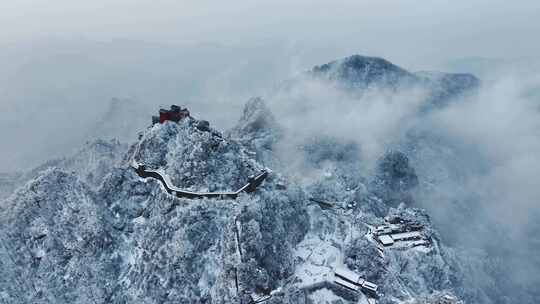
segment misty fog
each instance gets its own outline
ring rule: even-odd
[[[0,165],[8,170],[31,167],[47,159],[49,155],[60,156],[66,150],[80,145],[85,139],[79,135],[89,133],[94,121],[105,112],[112,98],[134,99],[153,108],[173,102],[189,105],[195,113],[202,113],[220,127],[231,126],[246,99],[258,95],[264,96],[272,86],[318,64],[356,53],[383,57],[413,71],[463,67],[463,62],[470,62],[460,72],[474,70],[485,61],[510,63],[520,60],[525,67],[536,58],[540,45],[531,38],[540,26],[533,13],[539,9],[536,1],[521,1],[519,6],[502,1],[434,1],[420,5],[414,1],[342,1],[330,4],[323,1],[273,1],[253,3],[241,0],[228,4],[217,4],[204,1],[115,1],[84,3],[57,0],[4,2],[0,6],[0,23],[3,29],[0,38],[1,137],[13,143],[1,150]],[[232,114],[222,115],[222,110]]]
[[[327,136],[358,145],[363,170],[370,172],[383,153],[390,149],[406,149],[410,134],[419,134],[427,139],[411,162],[419,176],[420,186],[415,195],[418,205],[428,210],[446,241],[460,248],[480,248],[492,255],[507,257],[509,274],[520,284],[531,286],[540,282],[538,251],[540,226],[540,75],[540,42],[534,38],[540,31],[540,4],[536,1],[432,1],[426,3],[415,1],[309,1],[257,3],[243,0],[216,4],[209,1],[140,1],[136,4],[122,0],[84,4],[60,1],[25,1],[0,4],[0,125],[0,172],[25,171],[51,159],[69,155],[89,139],[119,137],[122,142],[134,141],[139,128],[149,125],[160,106],[178,104],[187,106],[195,117],[208,120],[218,129],[226,130],[236,123],[247,100],[255,96],[263,97],[285,131],[284,138],[277,147],[277,152],[287,156],[291,169],[306,170],[302,152],[296,148],[315,136]],[[471,72],[482,78],[482,85],[477,94],[458,100],[443,108],[420,114],[426,92],[413,87],[399,92],[372,91],[360,96],[350,95],[324,82],[305,81],[286,91],[279,90],[281,85],[315,66],[354,54],[382,57],[413,72],[424,70]],[[124,131],[105,125],[109,119],[120,119],[125,125]]]

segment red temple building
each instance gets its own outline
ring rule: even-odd
[[[162,109],[159,110],[159,116],[153,116],[152,119],[152,123],[154,124],[159,123],[163,123],[166,121],[171,121],[178,122],[183,119],[190,116],[190,111],[186,108],[182,108],[179,106],[175,105],[171,105],[170,110]]]

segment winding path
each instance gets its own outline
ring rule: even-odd
[[[255,191],[257,187],[261,184],[268,175],[268,171],[264,170],[259,174],[255,176],[250,176],[246,184],[236,191],[224,192],[194,192],[181,189],[174,186],[168,176],[164,174],[164,172],[160,170],[147,169],[145,165],[139,164],[134,162],[130,165],[141,178],[154,178],[161,182],[167,192],[180,198],[198,199],[203,198],[232,199],[236,199],[238,195],[242,192],[250,193]]]

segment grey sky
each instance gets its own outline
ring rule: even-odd
[[[19,0],[0,2],[0,40],[3,44],[40,38],[74,36],[100,40],[119,39],[143,40],[149,42],[178,43],[218,42],[225,44],[255,44],[267,41],[283,41],[302,44],[309,48],[332,48],[334,53],[346,55],[352,51],[383,56],[406,65],[422,68],[426,61],[437,62],[450,58],[479,55],[490,57],[524,57],[535,56],[540,50],[540,42],[534,38],[540,31],[540,2],[532,0],[511,1],[493,0],[467,0],[453,1],[433,0],[329,1],[315,0],[286,1],[282,0],[266,1],[237,0],[233,1],[109,0],[83,1],[53,0]]]
[[[79,147],[87,131],[108,108],[113,97],[134,99],[151,108],[172,103],[186,104],[197,117],[204,117],[223,129],[234,124],[246,100],[254,96],[266,96],[274,85],[316,65],[354,54],[380,56],[410,70],[448,70],[447,61],[474,56],[509,60],[526,57],[537,58],[540,53],[540,40],[535,39],[540,31],[540,1],[466,0],[455,1],[381,0],[330,1],[240,0],[226,1],[114,0],[75,1],[71,0],[0,0],[0,138],[13,144],[0,150],[0,165],[6,170],[31,167],[53,157],[69,154],[67,147]],[[461,68],[470,66],[471,61],[461,61],[456,71],[474,71]],[[490,60],[472,62],[478,65],[495,65]]]

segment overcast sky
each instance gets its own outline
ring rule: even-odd
[[[367,0],[345,1],[299,0],[295,1],[273,0],[194,1],[152,0],[105,0],[83,1],[61,0],[17,0],[0,2],[0,43],[5,44],[54,37],[82,37],[93,40],[126,39],[165,43],[188,43],[255,44],[268,41],[284,41],[288,43],[304,45],[308,48],[330,48],[336,54],[360,53],[383,56],[403,64],[421,68],[428,62],[438,62],[451,58],[471,56],[500,57],[533,57],[540,52],[540,40],[536,39],[540,30],[540,1],[534,0],[509,1],[505,0],[431,0],[427,1],[409,0]]]
[[[69,154],[69,147],[79,147],[88,129],[108,108],[112,97],[127,98],[145,103],[152,108],[172,103],[186,104],[197,117],[204,117],[223,129],[235,123],[246,100],[254,95],[266,97],[268,88],[316,65],[355,54],[383,57],[409,70],[447,70],[478,73],[467,60],[453,66],[447,63],[460,58],[476,57],[491,58],[487,61],[473,59],[490,67],[499,59],[536,58],[540,52],[540,0],[509,1],[505,0],[365,0],[345,1],[299,0],[295,1],[275,0],[188,1],[176,0],[0,0],[0,138],[12,145],[0,148],[0,166],[7,170],[34,166],[50,158]],[[225,108],[229,115],[222,115]]]

